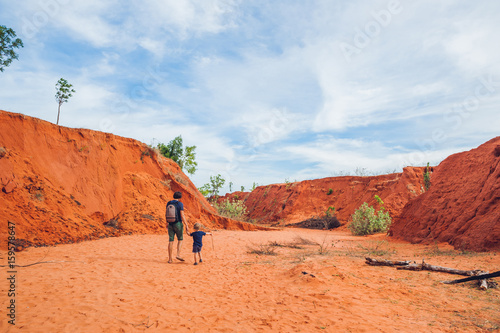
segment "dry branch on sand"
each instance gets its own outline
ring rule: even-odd
[[[422,260],[422,263],[418,263],[409,261],[396,261],[375,259],[367,257],[366,260],[366,264],[374,266],[386,266],[395,267],[399,270],[407,270],[418,271],[423,270],[441,272],[458,275],[469,276],[469,278],[451,281],[443,281],[443,283],[450,284],[458,283],[475,280],[479,280],[478,282],[480,289],[496,288],[498,283],[486,279],[500,276],[500,271],[490,274],[480,270],[462,270],[439,266],[431,265]]]

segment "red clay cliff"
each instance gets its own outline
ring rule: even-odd
[[[391,228],[390,233],[395,237],[415,243],[420,242],[448,242],[458,249],[481,251],[500,249],[500,137],[496,137],[475,149],[449,156],[436,167],[431,177],[431,185],[429,191],[409,202]]]
[[[7,224],[14,225],[19,247],[59,244],[134,233],[165,233],[165,204],[172,199],[174,191],[181,191],[189,223],[200,222],[210,228],[219,228],[253,230],[258,227],[218,216],[215,211],[175,162],[160,155],[146,145],[135,140],[93,130],[65,128],[39,119],[0,110],[0,199],[1,239],[7,239]],[[0,249],[6,249],[7,241],[0,241]]]
[[[423,175],[426,168],[418,167],[406,167],[402,173],[374,176],[350,176],[334,177],[283,184],[277,184],[265,186],[260,186],[251,192],[235,192],[227,195],[218,200],[233,199],[244,200],[249,212],[249,217],[258,223],[269,224],[279,224],[300,222],[310,218],[324,216],[329,207],[334,207],[337,218],[344,226],[348,223],[354,211],[366,202],[378,209],[378,205],[374,195],[378,195],[384,202],[384,207],[393,217],[397,217],[407,202],[424,192],[424,186]]]

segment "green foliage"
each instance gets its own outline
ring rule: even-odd
[[[374,196],[374,197],[377,202],[379,205],[383,205],[384,203],[381,198],[377,195]]]
[[[431,185],[431,181],[430,179],[431,177],[429,169],[430,170],[429,162],[428,161],[426,168],[426,170],[424,174],[424,185],[426,190],[430,190],[429,189]]]
[[[160,143],[156,146],[162,155],[173,160],[175,162],[185,171],[192,175],[196,172],[198,163],[195,160],[196,154],[195,150],[197,146],[187,146],[183,148],[183,138],[179,135],[168,143],[167,145]]]
[[[349,226],[349,228],[354,235],[366,235],[373,234],[379,232],[385,232],[389,227],[392,221],[390,216],[388,212],[385,212],[382,207],[376,214],[373,207],[364,202],[355,212],[352,216],[352,222]]]
[[[331,195],[333,193],[333,189],[331,188],[330,187],[327,193],[327,195]]]
[[[217,201],[217,196],[218,198],[219,191],[222,187],[224,185],[225,181],[219,173],[216,177],[210,176],[210,183],[205,184],[201,187],[197,189],[207,198],[211,198],[213,202]]]
[[[58,113],[57,120],[56,124],[58,124],[60,115],[60,109],[63,103],[67,102],[70,97],[72,97],[72,94],[76,92],[75,91],[72,87],[74,86],[73,85],[63,78],[60,78],[57,82],[55,87],[56,89],[56,93],[55,97],[57,102],[58,102]]]
[[[172,140],[166,145],[162,143],[158,143],[157,147],[162,155],[170,159],[171,159],[178,164],[179,164],[180,158],[183,153],[183,141],[181,136],[178,136]]]
[[[243,186],[241,186],[241,192],[244,192],[245,191],[245,187]]]
[[[205,184],[199,188],[198,189],[203,196],[207,198],[209,197],[210,193],[210,186],[209,184]]]
[[[229,182],[229,192],[233,192],[232,191],[233,182],[231,182],[233,181]]]
[[[151,153],[149,149],[145,149],[147,150],[141,151],[141,156],[140,158],[142,163],[144,163],[144,156],[148,156],[151,157]]]
[[[268,194],[269,190],[269,186],[266,186],[265,193],[264,191],[263,197],[266,198]]]
[[[181,157],[179,163],[181,169],[186,170],[189,174],[194,175],[197,169],[197,163],[195,160],[196,154],[195,152],[196,146],[186,146],[184,150],[184,154]]]
[[[251,191],[255,190],[255,188],[259,185],[255,182],[254,181],[252,187]]]
[[[14,59],[18,60],[18,54],[13,50],[17,48],[24,47],[22,40],[18,38],[16,38],[16,34],[14,30],[5,26],[0,25],[0,72],[3,72],[5,67],[7,67],[11,64]]]
[[[329,206],[325,213],[326,217],[330,218],[331,217],[335,214],[335,207],[331,206]]]
[[[235,200],[231,201],[228,199],[224,199],[220,203],[214,202],[213,205],[220,215],[233,219],[239,220],[243,220],[246,216],[247,212],[247,208],[243,201],[244,200]]]

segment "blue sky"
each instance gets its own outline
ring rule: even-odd
[[[0,109],[36,117],[56,123],[55,83],[62,76],[75,86],[76,94],[62,107],[60,125],[93,129],[133,138],[148,144],[166,143],[181,134],[186,145],[196,145],[199,170],[191,178],[198,187],[208,182],[210,177],[220,173],[235,189],[250,188],[255,181],[260,185],[357,173],[389,173],[409,165],[437,164],[451,154],[473,148],[500,134],[500,109],[500,2],[496,0],[473,1],[445,0],[336,1],[192,0],[137,1],[99,0],[25,0],[16,2],[0,0],[0,24],[13,28],[24,43],[17,60],[0,75]]]

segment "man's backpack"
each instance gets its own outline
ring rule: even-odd
[[[169,223],[173,223],[179,221],[178,216],[178,212],[177,205],[173,202],[171,202],[167,204],[166,211],[166,221]]]

